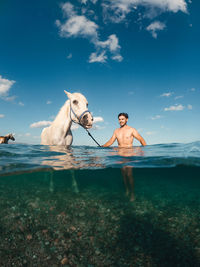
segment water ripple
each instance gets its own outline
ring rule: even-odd
[[[163,144],[151,145],[144,147],[135,147],[128,149],[114,147],[108,148],[104,148],[84,146],[73,146],[69,148],[54,146],[30,145],[21,144],[3,145],[0,146],[0,174],[16,171],[31,170],[37,168],[44,168],[49,167],[56,170],[65,169],[85,169],[108,168],[110,167],[115,168],[121,168],[126,165],[137,168],[168,168],[181,165],[195,167],[200,167],[200,141],[184,144],[179,143]]]

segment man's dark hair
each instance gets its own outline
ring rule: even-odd
[[[118,115],[118,119],[120,116],[124,116],[127,120],[128,118],[128,114],[126,113],[119,113]]]

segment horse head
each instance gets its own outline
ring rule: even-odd
[[[70,102],[70,115],[72,120],[77,123],[81,124],[84,128],[88,129],[92,127],[93,123],[93,117],[89,110],[88,109],[88,102],[86,98],[80,93],[71,93],[64,91],[68,97]]]
[[[15,141],[15,139],[12,133],[5,136],[7,137],[7,138],[13,141]]]

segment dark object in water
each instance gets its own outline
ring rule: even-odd
[[[13,135],[14,134],[8,134],[5,136],[0,136],[0,144],[5,143],[3,144],[8,144],[8,142],[11,138],[12,141],[15,141],[15,139]]]

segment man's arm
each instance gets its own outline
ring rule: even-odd
[[[142,146],[146,146],[147,145],[145,141],[142,136],[138,133],[136,129],[133,128],[133,136],[140,142]]]
[[[101,146],[104,147],[108,147],[112,145],[116,139],[116,137],[115,130],[113,134],[113,135],[108,142],[107,142],[103,145]]]

